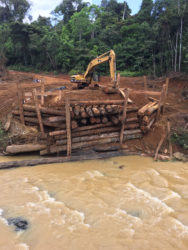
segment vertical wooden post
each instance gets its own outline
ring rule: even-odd
[[[166,131],[165,134],[164,133],[160,140],[157,147],[154,159],[156,161],[158,158],[158,154],[164,141],[166,137]]]
[[[144,90],[147,91],[147,78],[148,77],[144,76]],[[145,92],[145,96],[147,99],[147,94]]]
[[[59,101],[63,100],[62,99],[62,91],[60,89],[58,95]]]
[[[168,92],[169,82],[169,78],[166,78],[166,85],[165,98],[167,98]]]
[[[23,125],[25,125],[24,115],[23,106],[23,93],[19,86],[19,83],[17,83],[17,88],[18,100],[19,110],[20,116],[20,120]]]
[[[123,113],[121,122],[122,122],[120,134],[120,143],[122,146],[123,142],[123,138],[124,136],[123,132],[124,134],[125,123],[127,111],[127,106],[129,94],[129,90],[128,88],[125,94],[124,103]]]
[[[72,152],[71,145],[71,123],[70,108],[70,103],[69,98],[70,97],[66,96],[65,101],[66,118],[66,123],[67,139],[67,156],[71,156],[71,150]]]
[[[37,115],[38,119],[41,132],[44,134],[44,129],[41,115],[40,108],[38,102],[37,93],[36,89],[37,88],[33,89],[33,96],[35,104],[36,110]]]
[[[41,106],[45,105],[44,104],[44,94],[45,90],[44,81],[45,80],[41,79]]]
[[[120,84],[120,73],[118,73],[117,78],[117,82],[115,84],[115,88],[119,88]]]
[[[164,105],[165,97],[166,89],[166,85],[164,84],[162,88],[161,95],[160,96],[159,105],[158,103],[159,107],[158,105],[157,115],[157,119],[158,121],[160,114],[162,105],[163,107]]]
[[[144,90],[147,91],[147,78],[148,77],[144,76]]]
[[[173,151],[171,142],[170,133],[171,129],[170,122],[168,119],[167,124],[167,131],[168,135],[169,149],[170,160],[172,160]]]

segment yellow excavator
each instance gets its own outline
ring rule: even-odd
[[[115,52],[112,50],[109,51],[99,56],[91,61],[88,65],[86,70],[84,74],[80,74],[74,75],[71,76],[71,81],[72,83],[76,83],[78,84],[78,88],[83,88],[91,84],[93,80],[93,76],[96,65],[97,66],[108,61],[109,61],[110,73],[111,79],[111,83],[112,83],[114,88],[116,88],[117,81],[116,76],[116,59]]]

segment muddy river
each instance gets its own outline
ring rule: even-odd
[[[120,157],[103,160],[58,164],[13,169],[0,171],[0,250],[104,250],[157,250],[188,249],[188,164],[179,162],[165,163],[155,163],[152,159],[135,156]],[[9,219],[20,217],[28,222],[28,229],[19,231],[12,225],[8,224]],[[14,159],[0,157],[0,162]]]

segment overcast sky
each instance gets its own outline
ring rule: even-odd
[[[30,0],[30,1],[32,5],[31,12],[32,17],[33,15],[33,20],[36,20],[40,14],[42,16],[48,17],[50,16],[50,12],[55,9],[56,6],[62,2],[62,0],[55,0],[51,1],[47,0]],[[127,0],[129,6],[132,10],[132,14],[133,14],[137,13],[140,7],[142,0]],[[99,0],[90,0],[93,2],[91,3],[100,4],[101,1]],[[120,0],[120,2],[123,2],[123,0]]]

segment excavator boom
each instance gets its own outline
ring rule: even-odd
[[[80,83],[87,85],[89,85],[90,84],[92,80],[93,74],[95,67],[99,65],[108,61],[109,61],[109,65],[110,71],[111,81],[114,85],[115,87],[116,81],[116,59],[115,52],[112,50],[109,51],[101,55],[94,59],[89,63],[84,75],[75,75],[71,76],[71,82],[75,82]]]

